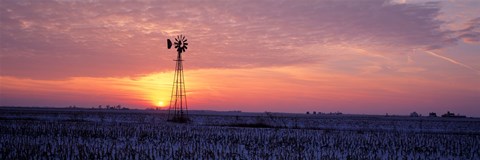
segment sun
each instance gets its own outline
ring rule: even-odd
[[[162,101],[160,101],[156,104],[160,107],[164,107],[164,102]]]

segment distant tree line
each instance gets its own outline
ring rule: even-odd
[[[97,109],[112,110],[128,110],[130,109],[126,107],[122,107],[119,103],[119,105],[108,105],[102,106],[104,105],[99,105],[97,108],[93,107],[90,108],[92,109]],[[71,105],[66,108],[75,109],[81,108],[83,107],[78,107],[75,105]]]
[[[99,104],[98,109],[102,109],[115,110],[127,110],[130,108],[123,107],[120,105],[116,105],[116,106],[114,105],[110,106],[112,105],[107,105],[103,107],[104,106],[100,105]]]
[[[306,114],[313,114],[328,115],[341,115],[344,113],[340,112],[336,111],[338,112],[330,112],[328,113],[324,112],[326,113],[321,112],[317,112],[315,111],[311,112],[307,111]]]

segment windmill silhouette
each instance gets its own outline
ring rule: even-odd
[[[178,55],[176,61],[176,65],[173,83],[170,103],[169,108],[168,121],[181,123],[185,123],[189,121],[188,115],[187,98],[186,99],[185,83],[183,71],[183,64],[182,55],[186,50],[188,45],[187,40],[184,35],[180,35],[175,38],[175,42],[173,44],[177,50]],[[172,41],[169,39],[167,39],[167,47],[169,50],[172,46]]]

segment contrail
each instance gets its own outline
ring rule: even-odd
[[[477,74],[480,74],[480,71],[475,69],[475,68],[472,67],[462,63],[450,58],[440,55],[430,51],[424,51],[427,53],[438,58],[440,58],[444,60],[448,61],[452,63],[460,66],[471,70],[477,72]]]

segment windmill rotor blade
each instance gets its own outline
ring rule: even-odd
[[[187,44],[188,46],[188,43],[185,35],[181,34],[180,35],[176,35],[178,36],[176,37],[174,42],[173,43],[173,44],[177,50],[177,51],[179,54],[186,51],[187,48],[188,50]],[[168,38],[167,40],[167,45],[171,44],[170,45],[170,47],[172,43]]]

